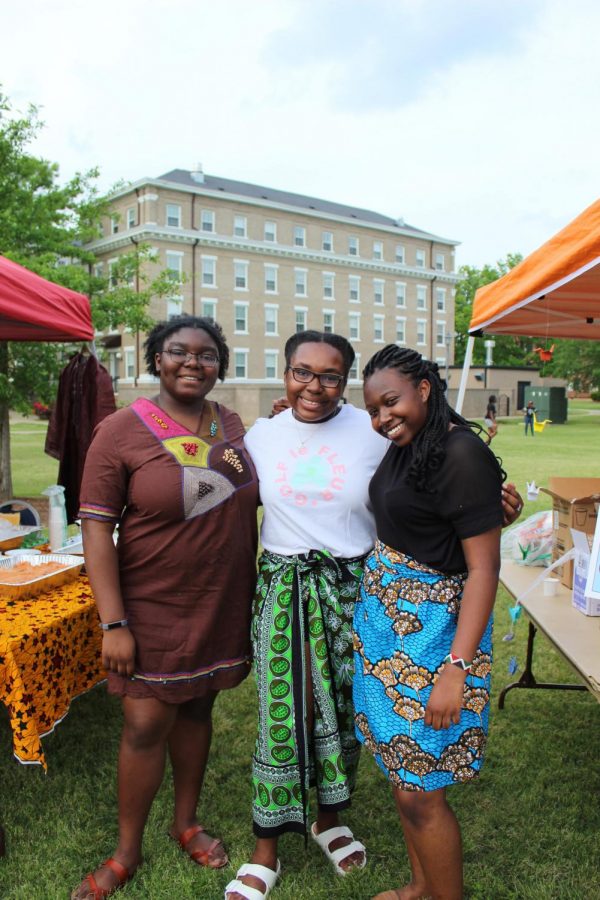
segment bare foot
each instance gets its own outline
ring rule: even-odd
[[[181,847],[196,864],[215,869],[223,868],[229,861],[227,854],[221,841],[208,835],[197,823],[179,833],[173,825],[170,831],[170,835]]]
[[[378,894],[371,900],[428,900],[429,896],[427,889],[411,882],[402,888],[389,890]]]
[[[243,884],[259,891],[264,895],[267,891],[267,884],[261,878],[251,875],[236,876]],[[263,854],[254,852],[250,863],[264,866],[275,874],[279,871],[279,865],[277,860],[273,861],[271,857],[266,858]],[[225,896],[228,900],[247,900],[244,896],[236,892],[226,891]]]
[[[139,864],[140,860],[131,865],[126,866],[115,858],[110,858],[89,875],[85,877],[79,886],[70,894],[71,900],[92,900],[99,895],[94,886],[106,892],[105,897],[114,892],[124,885],[134,874]],[[115,868],[111,867],[111,862]]]

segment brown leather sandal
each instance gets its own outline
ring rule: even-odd
[[[196,864],[214,869],[220,869],[227,865],[229,861],[226,852],[223,857],[214,858],[213,854],[216,848],[223,845],[219,839],[215,838],[206,849],[188,850],[189,845],[196,835],[206,831],[201,825],[197,824],[191,826],[176,837],[175,839],[183,850]]]
[[[76,890],[71,893],[71,900],[76,900],[80,895],[81,890],[87,882],[89,888],[85,896],[86,900],[102,900],[124,886],[133,876],[134,872],[130,873],[128,869],[113,858],[109,858],[97,868],[108,867],[118,878],[118,883],[111,888],[102,888],[97,883],[93,873],[87,875]]]

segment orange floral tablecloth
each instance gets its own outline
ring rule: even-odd
[[[5,600],[0,595],[0,700],[8,709],[13,735],[14,756],[23,764],[40,764],[47,770],[41,741],[68,712],[70,701],[106,677],[101,665],[101,636],[96,609],[88,579],[81,575],[76,581],[27,600]]]

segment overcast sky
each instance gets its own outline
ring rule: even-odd
[[[46,126],[32,151],[59,163],[62,180],[98,164],[103,190],[123,179],[130,182],[201,163],[207,173],[369,208],[462,243],[456,261],[480,266],[516,251],[529,253],[600,196],[600,52],[600,2],[594,0],[182,0],[2,0],[0,86],[18,110],[37,103]]]

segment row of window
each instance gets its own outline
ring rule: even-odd
[[[200,281],[203,287],[216,288],[216,257],[202,256]],[[249,261],[241,260],[234,260],[234,290],[239,291],[249,291]],[[269,294],[278,294],[278,264],[264,263],[264,293]],[[295,267],[294,272],[294,296],[299,297],[308,297],[308,270]],[[168,270],[177,278],[182,278],[183,255],[176,251],[166,251],[166,262]],[[336,274],[331,272],[321,272],[322,299],[335,300],[335,282]],[[348,298],[350,302],[361,302],[361,275],[348,275]],[[384,305],[386,280],[374,278],[373,283],[373,302],[377,305]],[[417,310],[427,310],[428,285],[416,285],[416,298]],[[406,307],[406,282],[395,282],[395,298],[397,307]],[[434,289],[436,310],[441,313],[446,311],[446,288],[437,287]]]
[[[335,236],[337,247],[334,247],[334,231],[322,230],[320,250],[326,253],[340,253],[356,257],[360,256],[360,237],[352,235],[344,238],[340,235]],[[181,204],[167,203],[165,210],[165,223],[167,227],[182,228],[182,208]],[[200,231],[206,233],[216,233],[216,215],[214,210],[202,209],[200,213]],[[296,248],[307,248],[307,227],[294,224],[292,234],[292,245]],[[233,225],[233,236],[244,239],[248,237],[248,229],[247,216],[235,215]],[[384,241],[369,238],[370,248],[370,259],[377,261],[384,261]],[[277,221],[265,221],[263,228],[263,241],[277,244]],[[426,268],[426,250],[422,248],[415,248],[414,267]],[[404,244],[395,244],[393,261],[398,264],[405,264],[406,257]],[[445,272],[445,253],[436,252],[432,261],[432,268]],[[126,221],[128,230],[136,226],[136,207],[131,207],[126,210]],[[120,215],[114,214],[110,219],[111,234],[118,233],[120,226]]]

